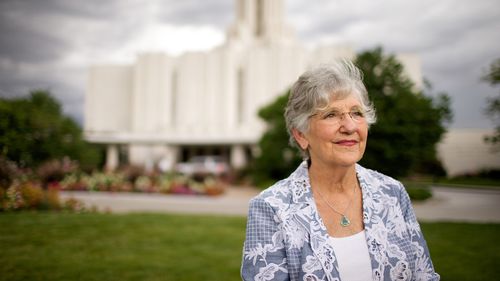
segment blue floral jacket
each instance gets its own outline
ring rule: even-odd
[[[281,180],[251,200],[247,224],[246,239],[244,245],[241,273],[243,280],[340,280],[335,253],[327,241],[329,236],[326,228],[317,210],[312,194],[308,174],[307,163],[303,162],[287,179]],[[412,208],[409,196],[400,182],[377,172],[356,165],[357,176],[362,190],[363,216],[367,243],[371,260],[373,280],[439,280],[439,276],[434,270],[427,246]]]

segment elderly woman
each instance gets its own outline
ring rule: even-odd
[[[357,163],[362,157],[366,148],[369,126],[376,121],[375,111],[370,101],[359,70],[351,62],[343,61],[331,65],[319,67],[303,74],[292,87],[285,113],[286,122],[291,142],[301,150],[305,159],[289,177],[276,183],[251,200],[249,210],[241,273],[243,280],[439,280],[439,275],[435,273],[427,246],[412,208],[409,197],[402,184],[396,180],[375,171],[364,168]]]

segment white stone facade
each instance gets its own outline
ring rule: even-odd
[[[121,162],[150,167],[157,165],[167,170],[176,163],[198,154],[216,154],[224,156],[233,167],[240,168],[245,165],[264,129],[264,125],[257,116],[258,110],[286,91],[302,72],[311,66],[341,58],[353,58],[355,54],[350,47],[322,46],[313,51],[305,49],[295,38],[292,29],[285,24],[283,0],[237,0],[236,10],[237,20],[228,30],[226,43],[208,52],[190,52],[175,58],[165,53],[146,53],[138,55],[137,60],[132,65],[98,65],[90,67],[85,107],[84,132],[86,139],[92,142],[108,144],[107,169],[114,169]],[[399,56],[404,65],[406,73],[418,86],[422,85],[420,61],[416,55],[407,54]],[[440,146],[441,156],[447,169],[455,169],[445,160],[454,152]]]
[[[455,129],[447,132],[438,146],[438,154],[443,163],[443,165],[449,176],[464,175],[462,174],[474,173],[480,170],[500,169],[500,151],[499,147],[485,144],[484,139],[485,136],[493,134],[493,130],[475,129]]]

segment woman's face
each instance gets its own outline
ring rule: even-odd
[[[332,100],[326,109],[320,111],[309,118],[309,130],[305,133],[295,132],[294,134],[298,142],[302,148],[307,148],[313,165],[318,163],[322,166],[339,167],[348,167],[353,165],[361,159],[364,153],[366,146],[368,131],[368,125],[364,116],[361,104],[353,95],[340,100]]]

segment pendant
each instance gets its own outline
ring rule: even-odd
[[[350,221],[345,215],[343,215],[340,221],[340,225],[343,227],[345,227],[349,226],[351,222]]]

